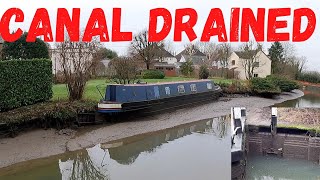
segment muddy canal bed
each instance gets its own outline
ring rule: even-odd
[[[73,132],[61,133],[54,130],[38,130],[30,132],[21,133],[17,137],[0,139],[0,168],[24,161],[46,157],[64,153],[68,151],[74,151],[88,147],[92,147],[97,144],[117,140],[124,138],[141,134],[150,133],[164,129],[170,128],[184,124],[198,121],[204,119],[230,114],[230,107],[264,107],[299,97],[303,95],[302,91],[296,90],[291,93],[285,93],[281,95],[276,99],[269,99],[258,97],[252,97],[232,98],[224,97],[215,102],[177,110],[173,112],[160,114],[155,116],[139,118],[135,121],[131,120],[124,122],[99,126],[94,128],[84,128],[84,131],[78,129],[74,134]]]
[[[114,180],[133,179],[138,179],[142,180],[147,179],[161,180],[165,179],[172,180],[180,179],[189,180],[200,179],[204,180],[208,179],[230,179],[230,173],[231,169],[230,164],[231,159],[230,154],[230,116],[217,117],[187,124],[145,135],[135,136],[107,143],[98,144],[92,147],[47,158],[28,161],[20,163],[4,168],[0,169],[0,179],[59,179],[110,179]]]
[[[248,158],[246,170],[246,180],[276,180],[280,179],[291,180],[316,180],[320,179],[320,166],[316,163],[305,160],[294,159],[290,159],[273,156],[268,156],[257,155],[253,156],[249,156]]]

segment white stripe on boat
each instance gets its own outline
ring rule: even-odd
[[[121,109],[122,108],[122,104],[103,104],[99,103],[98,106],[99,109]]]

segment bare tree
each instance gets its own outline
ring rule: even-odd
[[[119,57],[114,59],[113,59],[111,63],[111,67],[113,70],[114,71],[112,76],[111,77],[111,78],[115,83],[120,84],[128,84],[133,83],[137,80],[138,70],[136,62],[130,57]]]
[[[196,48],[197,48],[195,45],[190,43],[191,44],[186,44],[185,47],[186,53],[189,57],[187,58],[191,58],[192,56],[196,54],[197,50]]]
[[[210,42],[199,42],[201,41],[197,42],[195,46],[203,53],[205,54],[208,60],[206,63],[207,66],[210,67],[212,66],[213,62],[217,61],[218,57],[219,57],[219,53],[217,44]]]
[[[294,57],[298,54],[296,53],[297,51],[295,45],[289,42],[281,42],[281,44],[283,48],[283,58],[285,63],[286,61],[290,60],[290,58]]]
[[[229,58],[232,52],[232,48],[230,43],[223,43],[218,45],[218,55],[215,61],[222,67],[221,70],[221,77],[223,77],[225,72],[224,73],[224,69],[228,68],[229,64]]]
[[[282,42],[281,44],[283,48],[283,55],[284,61],[281,65],[284,70],[283,71],[282,70],[283,74],[288,75],[292,78],[293,78],[297,79],[299,74],[305,69],[307,58],[304,56],[299,57],[297,51],[297,50],[294,44],[289,42]]]
[[[174,56],[176,55],[174,45],[173,44],[174,42],[170,40],[165,40],[167,41],[163,42],[163,48]]]
[[[159,49],[164,47],[164,43],[162,42],[149,42],[148,39],[148,31],[146,30],[143,31],[134,36],[133,40],[131,43],[130,47],[131,55],[134,56],[135,56],[142,60],[146,65],[147,69],[149,69],[151,64],[157,59],[159,58],[161,50],[162,49]]]
[[[261,44],[251,41],[246,43],[245,43],[241,46],[240,47],[241,53],[240,62],[245,71],[246,79],[248,80],[253,78],[254,76],[254,70],[263,65],[259,60],[259,55],[260,57],[259,51],[263,50],[262,49],[262,45]]]
[[[96,64],[97,58],[97,52],[101,46],[101,44],[96,38],[90,42],[81,42],[83,41],[75,42],[71,42],[69,38],[66,38],[66,41],[56,44],[56,51],[58,56],[58,60],[61,66],[63,74],[65,78],[67,85],[69,96],[70,101],[78,100],[82,99],[85,86],[87,81],[89,80],[92,68]]]
[[[307,58],[304,56],[298,57],[294,56],[292,57],[287,60],[287,63],[290,67],[291,65],[292,73],[295,79],[297,79],[299,75],[300,74],[304,71],[306,67],[305,67],[307,62]]]

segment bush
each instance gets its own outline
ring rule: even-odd
[[[250,80],[250,85],[251,91],[255,94],[261,95],[264,96],[271,96],[282,93],[281,92],[281,89],[273,83],[270,79],[266,78],[254,78]]]
[[[4,42],[2,51],[2,55],[5,60],[17,59],[22,60],[38,58],[43,58],[48,59],[49,57],[49,51],[48,44],[39,38],[38,39],[37,37],[35,42],[26,42],[26,39],[28,34],[26,31],[17,41],[13,42]]]
[[[274,76],[275,75],[271,75],[266,78],[271,81],[275,86],[279,87],[282,92],[290,92],[295,89],[298,89],[299,87],[298,83],[292,80],[290,80],[284,77]]]
[[[12,109],[26,105],[35,104],[35,103],[50,100],[52,97],[52,64],[50,60],[44,59],[34,59],[32,60],[18,60],[0,61],[0,101],[0,112],[6,110]]]
[[[229,83],[224,82],[216,83],[220,86],[224,93],[231,94],[246,94],[251,92],[249,86],[247,84],[240,82],[242,81],[235,80],[237,81],[233,81],[231,84]]]
[[[300,74],[299,73],[298,80],[314,83],[320,83],[320,73],[318,72],[304,72]]]
[[[94,112],[97,102],[93,101],[75,101],[71,103],[69,102],[53,102],[48,102],[38,103],[33,105],[21,107],[16,109],[5,112],[0,113],[0,124],[5,124],[5,128],[3,129],[0,128],[0,136],[15,136],[21,131],[32,128],[53,128],[60,129],[72,127],[72,126],[77,120],[77,115],[79,111],[83,112]]]
[[[66,79],[63,73],[62,72],[58,72],[54,75],[53,79],[53,83],[56,84],[65,84],[66,83]]]
[[[199,74],[199,79],[207,79],[209,76],[209,71],[207,67],[208,66],[204,66],[204,65],[200,67]]]
[[[185,61],[187,62],[182,63],[181,68],[180,66],[180,70],[182,74],[183,75],[187,77],[191,77],[192,76],[194,71],[193,62],[189,60]]]
[[[143,79],[164,79],[165,77],[165,76],[164,72],[163,72],[159,70],[146,70],[142,72],[142,75]]]

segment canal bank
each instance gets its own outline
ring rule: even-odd
[[[258,97],[244,97],[232,98],[224,97],[219,99],[218,101],[194,107],[186,108],[178,110],[168,113],[164,113],[152,116],[139,118],[133,121],[129,119],[124,122],[113,124],[107,124],[86,128],[81,128],[75,131],[71,130],[58,131],[54,130],[38,130],[30,132],[22,133],[16,138],[8,138],[0,139],[0,158],[1,160],[0,167],[5,167],[19,162],[61,154],[69,151],[73,151],[96,145],[96,144],[108,142],[136,135],[150,133],[164,129],[171,128],[179,125],[198,121],[204,119],[230,114],[230,107],[253,107],[260,108],[270,106],[274,104],[301,97],[303,94],[300,90],[296,90],[291,93],[285,93],[274,99],[269,99]]]

